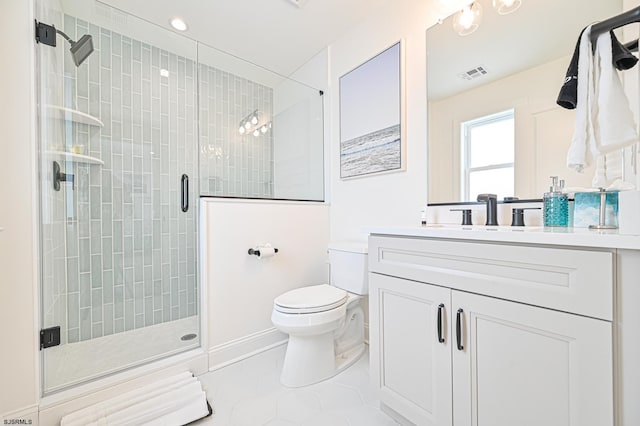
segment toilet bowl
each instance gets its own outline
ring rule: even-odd
[[[357,361],[365,351],[364,334],[364,312],[362,308],[363,295],[367,294],[368,287],[366,262],[367,256],[366,244],[330,244],[329,251],[331,270],[331,285],[324,284],[298,288],[285,293],[275,299],[272,315],[272,322],[279,331],[290,334],[281,376],[281,383],[288,387],[301,387],[322,381],[335,375]]]

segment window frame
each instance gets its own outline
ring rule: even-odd
[[[477,201],[475,200],[470,200],[470,176],[473,172],[493,170],[508,168],[514,168],[514,181],[515,179],[515,110],[514,108],[503,111],[487,115],[470,120],[465,121],[460,123],[461,147],[461,176],[461,192],[464,201]],[[507,120],[512,120],[514,124],[513,126],[514,134],[513,140],[514,148],[514,161],[506,163],[499,163],[476,167],[471,167],[471,131],[473,128],[491,124]]]

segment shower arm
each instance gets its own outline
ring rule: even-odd
[[[68,42],[72,45],[76,44],[75,43],[71,38],[62,31],[56,28],[56,33],[59,34]]]

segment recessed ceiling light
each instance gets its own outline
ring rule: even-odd
[[[289,2],[295,5],[300,8],[304,7],[308,1],[309,0],[289,0]]]
[[[176,17],[170,20],[170,23],[173,28],[179,31],[185,31],[189,28],[188,27],[185,21],[181,18]]]

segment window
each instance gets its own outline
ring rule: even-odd
[[[462,162],[462,193],[465,201],[475,201],[479,193],[495,193],[500,198],[514,195],[514,147],[515,143],[514,116],[514,109],[466,121],[461,124]]]

